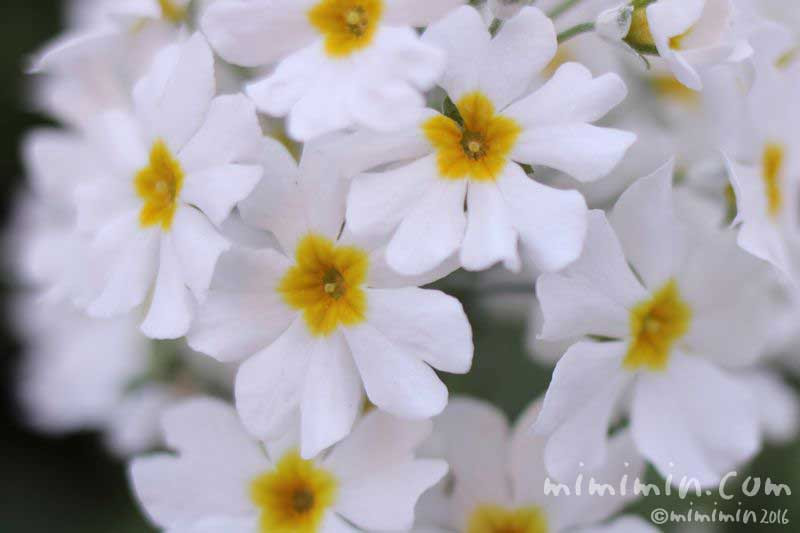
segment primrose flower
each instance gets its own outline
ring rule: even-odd
[[[95,294],[88,305],[90,315],[104,317],[124,313],[144,303],[147,308],[141,331],[153,338],[178,338],[188,330],[195,300],[203,298],[219,255],[231,245],[217,230],[237,202],[247,197],[264,172],[260,165],[248,163],[262,147],[262,137],[253,107],[243,95],[214,96],[215,84],[212,52],[199,33],[182,44],[170,46],[159,54],[149,74],[134,89],[135,114],[113,110],[97,118],[88,137],[105,164],[100,178],[78,188],[78,228],[91,238],[88,266],[95,284]]]
[[[487,533],[509,532],[520,533],[598,532],[653,533],[657,530],[642,520],[631,517],[622,517],[609,524],[600,524],[638,497],[629,490],[625,495],[617,493],[621,479],[640,479],[644,472],[644,462],[635,450],[629,434],[624,431],[611,438],[609,463],[598,469],[583,472],[585,483],[610,484],[616,492],[589,496],[585,487],[582,495],[574,494],[574,480],[565,483],[558,493],[545,493],[545,485],[558,486],[559,482],[549,478],[544,464],[543,455],[546,440],[530,432],[530,426],[538,416],[541,404],[537,401],[525,410],[513,428],[509,428],[506,416],[495,407],[485,402],[465,397],[453,398],[445,411],[434,420],[434,432],[424,448],[448,461],[452,470],[445,480],[423,496],[419,505],[416,531],[422,532],[425,525],[443,532]]]
[[[736,138],[726,148],[726,159],[730,181],[735,193],[736,213],[734,224],[739,227],[738,242],[743,249],[775,266],[787,280],[796,283],[800,277],[800,233],[798,229],[798,177],[800,173],[800,135],[797,130],[797,124],[800,119],[800,106],[797,101],[797,92],[800,88],[800,81],[786,70],[785,59],[792,49],[787,47],[787,38],[779,32],[771,32],[758,41],[758,53],[754,60],[757,75],[751,91],[733,102],[743,108],[745,113],[733,114],[738,120],[733,121],[730,135]]]
[[[557,45],[552,23],[538,9],[527,7],[505,24],[493,40],[475,8],[462,7],[428,29],[422,39],[447,49],[450,60],[441,84],[456,107],[458,119],[429,110],[410,128],[385,136],[365,131],[354,134],[339,151],[351,153],[349,173],[354,174],[391,161],[406,161],[387,170],[356,175],[349,195],[347,217],[350,228],[359,235],[391,235],[386,254],[390,265],[400,273],[412,275],[428,271],[456,252],[463,267],[480,271],[500,261],[511,270],[521,269],[518,241],[539,270],[558,270],[576,258],[580,252],[586,229],[586,203],[578,192],[547,187],[528,177],[520,164],[539,164],[560,170],[582,181],[592,181],[612,171],[636,137],[630,133],[591,125],[622,100],[627,90],[619,77],[611,73],[594,79],[587,69],[575,63],[565,63],[543,87],[523,97],[537,73],[553,59]]]
[[[732,0],[632,0],[632,2],[604,12],[598,17],[597,26],[600,34],[611,39],[622,39],[623,43],[638,53],[659,56],[682,84],[696,91],[703,89],[702,74],[709,69],[720,64],[741,62],[752,55],[752,49],[746,41],[738,36],[734,28],[735,8]]]
[[[288,116],[288,134],[296,139],[305,141],[329,132],[355,125],[364,125],[377,129],[392,129],[405,122],[407,115],[422,107],[425,101],[419,92],[429,89],[441,74],[445,59],[440,50],[420,42],[412,27],[427,26],[464,0],[234,0],[213,4],[202,17],[202,27],[216,51],[228,62],[248,67],[266,66],[278,62],[273,72],[265,78],[250,84],[246,90],[260,111],[276,116]]]
[[[400,277],[386,265],[381,243],[355,238],[344,226],[344,181],[336,178],[336,164],[312,145],[306,146],[299,168],[285,151],[266,156],[267,179],[240,207],[244,220],[257,228],[270,229],[279,241],[279,249],[233,249],[221,258],[212,286],[187,337],[192,348],[224,361],[246,359],[239,369],[235,386],[236,406],[247,429],[263,440],[279,438],[287,425],[300,415],[300,452],[308,459],[348,434],[362,407],[364,389],[371,403],[394,415],[412,419],[428,418],[442,411],[447,401],[448,391],[431,367],[447,372],[464,373],[470,369],[473,350],[471,330],[459,301],[438,291],[416,288],[449,273],[455,266],[414,279]],[[283,178],[285,187],[274,185]]]
[[[672,473],[675,484],[685,475],[705,485],[715,484],[725,472],[755,454],[760,444],[759,418],[751,391],[729,370],[748,366],[761,354],[766,343],[766,323],[762,313],[768,294],[764,264],[739,250],[724,233],[708,238],[705,231],[692,231],[675,216],[671,190],[673,167],[671,161],[653,174],[634,183],[619,199],[608,222],[601,211],[591,211],[588,241],[580,259],[559,274],[545,274],[537,281],[537,293],[544,315],[543,339],[585,338],[570,347],[558,362],[535,429],[549,438],[544,457],[551,474],[571,480],[581,462],[589,468],[605,463],[607,431],[617,408],[629,413],[631,433],[638,449],[665,476]]]
[[[358,423],[352,435],[326,454],[308,459],[301,458],[293,437],[288,436],[279,443],[268,443],[264,446],[245,433],[233,408],[220,401],[207,398],[196,398],[170,408],[162,417],[165,441],[178,455],[162,454],[136,459],[130,466],[132,482],[138,499],[154,523],[169,533],[197,532],[256,533],[340,533],[356,531],[350,524],[371,531],[407,531],[413,524],[415,503],[422,493],[441,479],[447,472],[447,464],[442,460],[414,458],[414,449],[431,433],[430,421],[403,421],[375,411],[367,415]]]

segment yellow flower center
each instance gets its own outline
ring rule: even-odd
[[[384,9],[383,0],[320,0],[308,13],[309,20],[312,26],[317,29],[324,38],[324,44],[327,54],[332,57],[345,57],[370,45],[378,28]]]
[[[682,300],[675,280],[670,280],[649,299],[641,302],[632,309],[630,315],[630,324],[632,340],[623,363],[624,367],[629,370],[637,370],[643,367],[653,371],[660,371],[666,368],[674,344],[688,332],[691,316],[691,308]]]
[[[437,152],[437,164],[440,177],[447,179],[461,179],[468,178],[478,181],[495,181],[507,163],[511,152],[522,129],[514,120],[495,113],[493,104],[486,96],[479,92],[473,92],[462,97],[456,105],[464,122],[463,126],[443,115],[436,116],[425,122],[422,127],[424,134]]]
[[[681,83],[671,75],[664,75],[651,78],[651,84],[656,94],[662,98],[671,100],[689,107],[695,108],[699,106],[700,102],[700,98],[698,93],[690,89]]]
[[[475,509],[468,522],[466,533],[548,533],[546,516],[540,508],[533,506],[516,509],[507,509],[503,507],[494,505],[483,505]]]
[[[319,530],[325,511],[334,503],[337,487],[337,482],[332,474],[318,467],[311,461],[302,459],[297,451],[293,450],[285,454],[272,470],[251,481],[250,490],[251,499],[261,512],[259,524],[259,533],[314,533]]]
[[[290,307],[302,311],[309,330],[315,335],[320,336],[330,335],[339,325],[352,326],[364,321],[366,310],[366,295],[362,287],[366,280],[369,264],[368,256],[363,250],[350,246],[335,246],[331,240],[319,235],[309,234],[299,242],[296,252],[296,264],[289,269],[278,286],[278,291]]]
[[[183,21],[186,17],[188,12],[187,7],[176,4],[174,0],[158,0],[162,15],[164,19],[172,23],[177,24]]]
[[[762,174],[764,182],[767,202],[767,212],[771,217],[776,218],[779,214],[781,210],[783,200],[781,190],[781,176],[783,168],[785,155],[785,150],[780,144],[774,143],[768,143],[765,147],[762,157]]]
[[[134,179],[134,186],[137,194],[142,200],[144,204],[140,213],[140,223],[142,227],[150,227],[158,224],[165,230],[169,230],[171,226],[177,206],[177,200],[183,186],[184,174],[179,162],[173,157],[165,143],[161,140],[156,140],[152,146],[148,165],[137,173]]]

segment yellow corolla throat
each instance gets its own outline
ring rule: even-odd
[[[340,58],[345,57],[370,45],[374,38],[384,12],[384,0],[321,0],[308,11],[308,17],[311,24],[323,37],[325,50],[330,57]]]
[[[470,517],[467,524],[466,533],[548,533],[546,516],[543,511],[535,506],[513,509],[509,509],[494,505],[484,505],[476,508]]]
[[[479,92],[473,92],[462,97],[456,104],[463,121],[463,126],[443,115],[431,118],[422,125],[423,132],[436,151],[439,176],[446,179],[472,179],[478,181],[495,181],[509,161],[509,156],[522,130],[519,124],[510,118],[495,114],[494,106],[486,96]]]
[[[158,0],[159,5],[163,19],[175,24],[181,23],[187,17],[188,11],[187,7],[176,3],[175,0]]]
[[[285,454],[276,465],[274,469],[254,479],[250,486],[251,499],[260,512],[259,533],[314,533],[319,530],[326,510],[332,506],[336,498],[337,482],[334,476],[327,471],[318,467],[311,461],[302,459],[297,451],[293,450]]]
[[[767,143],[762,155],[762,175],[765,189],[767,212],[771,218],[777,218],[781,211],[783,200],[781,181],[785,158],[785,150],[780,144],[774,143]]]
[[[671,75],[660,75],[651,78],[651,85],[654,91],[660,98],[678,103],[687,107],[695,108],[700,106],[701,100],[699,94],[681,83]]]
[[[161,140],[156,140],[152,146],[149,158],[149,164],[138,172],[134,179],[135,191],[144,204],[140,212],[140,225],[146,228],[159,224],[164,230],[170,230],[177,207],[178,200],[184,181],[184,173],[178,160],[174,158],[166,144]]]
[[[299,242],[296,252],[296,264],[288,270],[278,286],[278,291],[289,306],[302,312],[307,325],[312,334],[325,337],[335,331],[338,326],[352,326],[364,321],[367,306],[366,295],[363,286],[366,281],[369,264],[367,253],[357,247],[349,246],[337,246],[329,239],[320,235],[309,234]]]
[[[677,284],[674,280],[670,280],[649,299],[641,302],[632,308],[630,315],[630,329],[632,339],[622,366],[630,371],[645,368],[652,371],[661,371],[666,369],[674,344],[688,332],[691,319],[691,309],[681,296]]]

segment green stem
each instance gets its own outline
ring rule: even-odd
[[[577,4],[583,0],[565,0],[565,1],[548,12],[548,16],[552,19],[556,18],[569,10]]]
[[[586,22],[588,23],[579,24],[563,31],[557,35],[557,39],[559,44],[563,43],[573,37],[583,33],[591,32],[595,30],[595,24],[592,22]]]

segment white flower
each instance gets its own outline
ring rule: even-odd
[[[128,108],[130,104],[130,88],[147,70],[156,53],[185,33],[189,0],[103,0],[81,1],[80,9],[73,9],[71,15],[74,26],[43,47],[33,58],[31,71],[47,75],[38,80],[36,99],[39,106],[59,119],[73,125],[82,126],[97,113],[116,108]]]
[[[415,504],[421,493],[440,480],[447,473],[447,464],[440,460],[414,458],[414,449],[430,433],[430,421],[402,421],[379,412],[372,412],[361,420],[350,437],[340,443],[327,454],[303,460],[288,437],[280,446],[267,444],[267,450],[244,431],[234,410],[218,400],[197,398],[170,409],[164,415],[163,424],[166,443],[180,455],[163,454],[135,460],[131,466],[131,478],[137,497],[152,520],[169,533],[200,532],[253,533],[343,533],[355,531],[351,524],[367,530],[392,531],[408,530],[413,522]]]
[[[444,530],[474,533],[493,533],[506,530],[521,533],[595,532],[616,531],[612,525],[591,527],[607,519],[637,497],[631,489],[634,480],[644,475],[644,462],[636,452],[629,435],[624,431],[612,437],[611,454],[608,464],[598,469],[583,472],[582,496],[575,495],[575,479],[564,482],[567,489],[555,494],[545,492],[546,480],[555,486],[559,482],[548,477],[543,460],[544,439],[531,433],[530,426],[539,414],[540,402],[534,403],[523,413],[513,429],[509,428],[505,416],[495,407],[483,401],[462,397],[453,399],[443,413],[434,420],[434,433],[426,445],[426,450],[441,456],[452,466],[450,476],[423,497],[418,508],[417,531],[422,532],[425,526],[436,526]],[[619,531],[649,533],[655,530],[641,521],[628,517],[622,520],[628,527]],[[599,484],[609,484],[614,490],[601,496],[589,494],[590,479]],[[627,479],[629,485],[626,496],[617,493],[621,482]]]
[[[249,194],[264,172],[259,165],[250,164],[263,143],[253,106],[241,95],[214,97],[215,87],[212,53],[199,33],[181,45],[170,46],[159,54],[149,74],[138,83],[134,91],[135,115],[118,110],[101,115],[90,130],[90,139],[105,165],[103,177],[78,189],[79,228],[92,236],[89,265],[96,285],[96,295],[88,307],[90,315],[102,317],[122,313],[146,302],[147,311],[141,330],[152,338],[180,338],[188,329],[195,299],[201,299],[211,279],[218,256],[230,246],[217,229],[237,202]]]
[[[308,140],[326,133],[357,124],[379,129],[390,129],[406,122],[406,116],[425,104],[420,91],[429,89],[441,73],[445,58],[439,50],[421,43],[411,26],[425,26],[459,4],[464,0],[257,0],[247,1],[234,0],[215,4],[202,17],[203,30],[218,53],[229,62],[248,67],[264,66],[280,62],[268,77],[248,85],[247,92],[261,111],[276,116],[288,116],[288,133],[298,140]]]
[[[460,250],[460,263],[469,270],[482,270],[501,260],[508,269],[519,270],[518,240],[539,270],[557,270],[578,257],[585,234],[586,206],[580,193],[549,188],[528,177],[519,163],[540,164],[566,172],[581,181],[595,180],[613,170],[635,138],[634,134],[592,125],[625,97],[625,84],[613,73],[593,79],[587,68],[568,62],[542,88],[522,98],[534,78],[553,58],[557,46],[553,25],[538,9],[527,7],[505,24],[493,40],[474,8],[462,7],[440,22],[430,26],[422,39],[447,49],[450,61],[441,84],[457,107],[464,124],[432,111],[423,114],[414,127],[383,137],[367,130],[354,134],[341,150],[351,152],[349,173],[353,174],[393,160],[414,162],[355,177],[348,201],[347,223],[356,234],[393,234],[387,250],[388,263],[400,273],[412,275],[427,271]]]
[[[732,114],[734,118],[725,144],[729,175],[736,197],[737,214],[734,223],[740,226],[738,240],[741,247],[754,255],[771,263],[789,280],[796,282],[800,279],[800,235],[798,229],[798,176],[800,172],[800,135],[797,129],[800,112],[797,98],[800,82],[783,71],[782,59],[786,52],[786,35],[773,31],[757,44],[758,52],[754,59],[756,75],[752,90],[738,99],[731,98],[731,104],[739,106],[740,112]]]
[[[58,435],[74,431],[93,430],[100,431],[107,446],[115,454],[125,457],[151,449],[159,443],[158,418],[162,409],[201,384],[191,382],[190,378],[218,386],[221,391],[230,387],[233,378],[218,365],[200,367],[197,360],[210,361],[206,357],[191,351],[183,344],[157,344],[138,332],[136,316],[129,315],[108,319],[91,319],[65,303],[42,300],[41,294],[32,293],[17,300],[14,307],[17,330],[23,340],[24,352],[17,383],[18,397],[27,422],[39,431]],[[156,375],[160,366],[162,375]]]
[[[590,212],[589,236],[581,258],[562,273],[542,275],[537,284],[537,294],[544,312],[543,338],[550,340],[594,336],[599,338],[575,343],[558,362],[536,426],[538,432],[549,436],[545,457],[549,470],[558,477],[570,478],[581,461],[591,468],[606,461],[606,434],[617,405],[629,412],[632,435],[640,452],[664,475],[672,473],[677,484],[684,475],[707,485],[716,483],[723,474],[758,451],[760,431],[756,405],[748,387],[740,383],[727,369],[747,366],[762,353],[766,340],[765,308],[767,279],[763,264],[739,250],[723,232],[709,237],[706,230],[689,229],[675,216],[671,190],[673,167],[671,161],[653,174],[636,182],[621,196],[612,213],[610,225],[601,211]]]
[[[679,81],[690,88],[699,91],[703,89],[702,73],[714,66],[727,62],[738,62],[748,58],[752,54],[752,50],[746,41],[738,37],[732,26],[734,11],[732,0],[633,0],[630,6],[617,10],[625,43],[638,52],[660,56]],[[613,20],[614,12],[608,12],[601,16],[603,21]],[[611,28],[614,24],[601,24],[601,28]]]
[[[221,258],[211,289],[188,336],[191,347],[225,361],[250,357],[241,365],[236,382],[236,405],[247,428],[262,439],[278,438],[289,420],[293,420],[298,409],[301,416],[301,453],[308,459],[348,434],[362,406],[363,388],[373,405],[404,418],[426,418],[442,412],[447,400],[447,390],[431,367],[447,372],[464,373],[470,369],[473,348],[470,328],[459,301],[440,292],[416,288],[443,275],[453,268],[416,279],[401,278],[386,266],[380,245],[352,237],[346,228],[342,231],[344,208],[344,181],[336,179],[336,172],[330,161],[307,144],[299,170],[285,152],[273,154],[266,163],[269,177],[240,207],[246,222],[274,232],[282,250],[233,250]],[[283,191],[272,185],[283,178]]]

